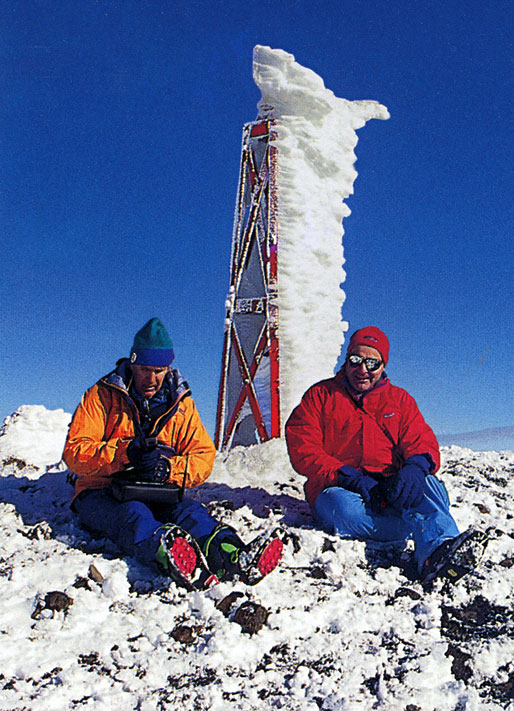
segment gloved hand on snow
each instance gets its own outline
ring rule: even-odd
[[[425,477],[430,471],[430,461],[423,455],[416,455],[406,460],[402,467],[397,473],[386,479],[383,485],[384,493],[388,503],[396,509],[401,510],[414,508],[420,505],[423,499],[425,488]]]

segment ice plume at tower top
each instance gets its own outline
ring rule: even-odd
[[[342,219],[351,213],[344,200],[353,193],[353,184],[357,174],[354,168],[357,131],[371,118],[386,119],[390,116],[385,107],[374,101],[351,101],[336,97],[315,72],[298,64],[293,55],[282,50],[256,45],[253,56],[253,77],[262,94],[258,105],[259,117],[275,119],[278,153],[278,239],[281,399],[282,423],[299,400],[303,393],[312,383],[332,375],[338,360],[348,325],[342,318],[342,306],[345,296],[340,286],[345,278],[342,242]]]

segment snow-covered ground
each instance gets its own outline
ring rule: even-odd
[[[444,448],[442,475],[452,498],[454,515],[462,529],[470,524],[497,529],[480,570],[450,590],[438,583],[427,592],[408,576],[409,550],[398,559],[377,556],[362,543],[344,541],[316,530],[302,495],[300,478],[291,470],[282,440],[233,450],[225,461],[218,459],[210,480],[192,495],[204,501],[248,538],[279,523],[285,526],[290,536],[282,566],[257,586],[222,584],[205,593],[185,593],[152,569],[122,557],[106,540],[97,540],[79,526],[69,508],[72,490],[58,463],[70,415],[26,405],[5,421],[0,437],[0,710],[16,711],[110,710],[253,711],[276,709],[307,711],[387,710],[434,711],[514,709],[514,544],[513,540],[514,454]],[[245,631],[247,618],[257,631]]]

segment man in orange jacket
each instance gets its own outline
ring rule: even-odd
[[[260,536],[246,546],[231,527],[219,524],[201,503],[183,496],[184,490],[201,484],[210,475],[216,452],[211,439],[201,421],[187,384],[178,370],[170,368],[174,357],[173,344],[162,322],[154,317],[136,334],[129,358],[119,361],[116,368],[86,391],[71,421],[63,455],[64,461],[76,476],[75,485],[76,494],[72,504],[84,526],[112,540],[126,553],[146,563],[154,561],[177,582],[191,589],[208,587],[218,581],[237,578],[249,584],[255,584],[275,568],[281,557],[283,545],[279,531]]]
[[[307,477],[305,491],[316,521],[325,530],[343,537],[370,541],[379,544],[403,546],[407,538],[413,538],[416,546],[414,556],[420,578],[425,582],[444,576],[454,581],[473,569],[485,546],[486,538],[481,532],[470,529],[460,534],[449,509],[449,500],[445,487],[435,475],[440,465],[439,447],[435,435],[422,416],[414,399],[404,390],[391,384],[385,372],[389,354],[389,340],[380,329],[370,326],[358,330],[351,337],[344,366],[336,376],[313,385],[304,395],[301,402],[292,412],[286,425],[286,437],[291,462],[296,471]]]

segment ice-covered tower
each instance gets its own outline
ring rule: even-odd
[[[342,238],[342,219],[351,213],[344,201],[354,190],[357,131],[371,118],[388,119],[387,108],[374,101],[349,101],[335,96],[316,73],[298,64],[290,53],[256,45],[253,58],[253,75],[262,95],[258,105],[258,120],[243,126],[241,162],[232,241],[230,287],[226,305],[225,335],[217,415],[216,448],[254,444],[280,435],[288,415],[309,385],[333,374],[347,327],[340,314],[345,295],[340,286],[344,280]]]

